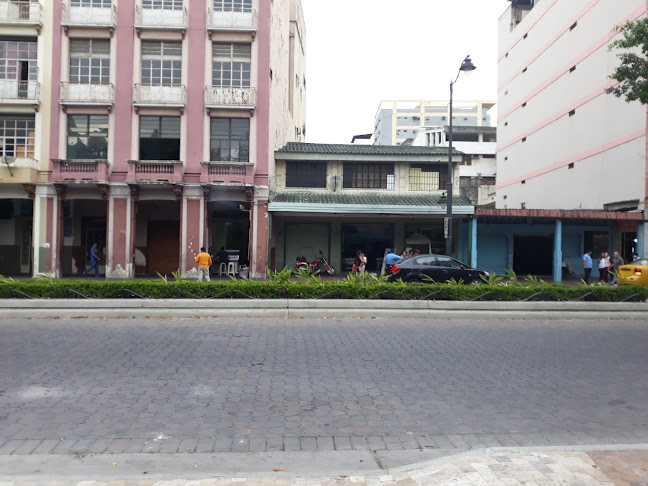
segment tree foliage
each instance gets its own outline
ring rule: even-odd
[[[623,35],[623,37],[611,43],[609,47],[610,51],[617,50],[625,51],[617,55],[621,62],[610,77],[619,83],[608,89],[608,93],[612,94],[618,97],[625,97],[626,101],[630,102],[639,100],[642,104],[648,104],[648,19],[639,19],[617,27],[617,31]]]

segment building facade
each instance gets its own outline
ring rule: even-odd
[[[240,264],[249,264],[251,276],[265,275],[267,263],[269,179],[274,165],[274,149],[285,142],[303,140],[305,132],[305,28],[299,0],[117,0],[67,0],[47,3],[50,17],[43,18],[40,36],[51,36],[44,44],[43,62],[53,64],[46,70],[38,70],[50,92],[41,96],[41,121],[50,131],[34,130],[40,141],[42,178],[34,188],[34,272],[66,277],[81,274],[89,262],[88,247],[97,242],[103,254],[101,273],[110,279],[123,279],[141,275],[168,274],[177,270],[190,279],[196,273],[194,259],[201,246],[225,248],[239,254]]]
[[[367,267],[370,272],[380,272],[386,248],[417,248],[423,253],[443,253],[445,249],[444,220],[446,209],[440,205],[440,197],[446,191],[448,152],[447,148],[430,147],[288,143],[276,152],[276,174],[271,182],[272,192],[269,208],[271,217],[270,269],[294,268],[297,257],[305,257],[309,262],[322,251],[340,274],[350,271],[357,252],[364,251],[369,259]],[[474,212],[474,207],[462,197],[456,195],[453,199],[455,218],[470,218]],[[462,153],[455,151],[453,157],[455,169],[461,164]],[[455,240],[455,252],[461,252],[462,241]],[[458,171],[454,170],[455,186],[459,183]],[[452,228],[459,229],[460,219],[456,219]]]
[[[511,0],[511,5],[499,21],[499,52],[497,187],[495,211],[477,211],[478,265],[498,271],[516,268],[553,276],[560,282],[562,260],[574,267],[577,275],[583,273],[582,254],[590,248],[597,258],[602,251],[618,251],[627,259],[635,252],[646,254],[646,200],[648,193],[648,157],[646,147],[646,106],[614,97],[605,91],[616,82],[609,77],[621,61],[607,48],[618,36],[615,26],[646,16],[646,0]]]

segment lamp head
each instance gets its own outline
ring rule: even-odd
[[[438,202],[439,206],[443,209],[446,209],[447,207],[447,193],[444,192],[441,196]]]
[[[462,63],[461,68],[460,66],[460,71],[462,71],[468,75],[469,74],[473,71],[477,69],[470,58],[470,56],[466,56],[466,57]]]

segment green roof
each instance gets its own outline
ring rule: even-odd
[[[357,193],[336,193],[332,192],[324,193],[275,193],[271,195],[271,203],[278,203],[312,204],[359,205],[386,206],[439,206],[440,194],[411,195],[407,194],[393,194]],[[453,200],[453,206],[473,206],[465,197],[454,195]]]
[[[448,148],[442,147],[397,146],[381,145],[330,144],[300,143],[294,142],[290,142],[277,150],[277,153],[336,155],[364,155],[383,156],[387,155],[396,156],[410,156],[414,155],[429,156],[439,156],[448,154]],[[463,153],[453,148],[453,155],[462,155]]]

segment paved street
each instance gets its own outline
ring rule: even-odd
[[[644,379],[648,366],[648,325],[636,322],[613,321],[589,322],[485,322],[360,319],[328,319],[78,320],[0,320],[2,367],[0,423],[0,454],[62,454],[162,452],[226,452],[453,449],[464,450],[496,446],[525,446],[648,443],[648,388]]]

